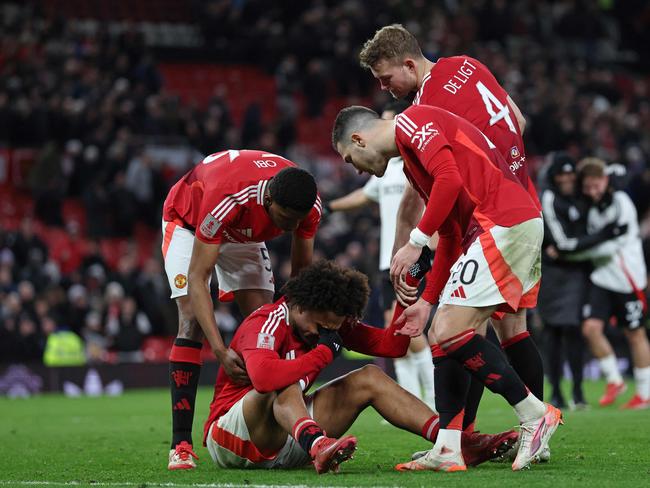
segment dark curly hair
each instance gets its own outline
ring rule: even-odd
[[[339,316],[359,318],[362,316],[367,303],[370,290],[367,277],[362,273],[352,269],[343,268],[331,261],[320,260],[302,269],[298,275],[290,279],[281,290],[289,303],[297,305],[304,310],[320,312],[333,312]]]
[[[301,212],[306,212],[310,210],[316,201],[317,193],[317,187],[313,176],[308,172],[302,169],[295,167],[288,167],[277,173],[271,180],[269,184],[269,193],[272,200],[282,207]]]

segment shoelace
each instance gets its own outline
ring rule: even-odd
[[[194,457],[193,458],[198,460],[198,457],[189,446],[188,444],[182,443],[182,444],[177,445],[175,450],[177,455],[179,456],[181,460],[185,461],[189,459],[190,456]]]
[[[531,441],[535,431],[533,427],[528,426],[524,425],[519,425],[519,434],[520,450],[522,445],[524,449],[528,449],[530,447]]]

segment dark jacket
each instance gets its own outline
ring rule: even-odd
[[[538,302],[538,310],[544,323],[551,326],[564,325],[579,325],[581,321],[582,309],[588,285],[590,266],[589,262],[569,262],[549,255],[549,247],[553,246],[561,253],[580,251],[593,246],[605,240],[601,235],[587,235],[587,216],[589,208],[588,202],[576,195],[565,196],[560,193],[554,182],[555,175],[562,171],[567,171],[566,164],[574,168],[574,162],[566,156],[557,155],[548,172],[547,188],[542,194],[541,198],[545,229],[542,253],[542,276]]]

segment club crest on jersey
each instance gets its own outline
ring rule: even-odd
[[[186,275],[182,274],[177,274],[174,279],[174,283],[177,288],[182,289],[187,285],[187,279]]]
[[[200,226],[200,230],[203,235],[207,237],[214,237],[218,230],[221,226],[221,222],[216,219],[212,214],[207,214]]]
[[[517,146],[513,146],[510,151],[511,158],[516,159],[514,158],[518,158],[520,156],[520,152]]]
[[[438,135],[439,131],[436,129],[432,128],[433,123],[429,122],[416,130],[411,139],[411,143],[417,144],[417,148],[422,151],[430,141],[432,139]]]
[[[257,342],[257,348],[263,349],[274,350],[274,346],[275,338],[272,334],[260,333],[259,332]]]

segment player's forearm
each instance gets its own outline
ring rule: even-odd
[[[389,358],[403,357],[407,352],[410,342],[410,337],[401,335],[395,335],[397,328],[393,321],[387,329],[381,329],[361,323],[356,324],[352,329],[343,336],[345,347],[363,354]]]
[[[456,169],[449,169],[449,170],[439,174],[432,186],[428,202],[423,215],[418,224],[417,227],[421,232],[430,238],[440,227],[450,213],[463,186],[461,178]]]
[[[329,207],[331,211],[347,211],[362,207],[370,203],[370,199],[365,195],[363,188],[360,188],[344,196],[336,199],[329,202]]]
[[[213,303],[211,298],[207,279],[199,274],[191,272],[188,276],[188,295],[190,299],[195,316],[214,354],[219,358],[227,349],[219,332],[217,324],[214,316]]]
[[[437,303],[440,295],[450,275],[450,270],[461,251],[460,242],[460,237],[447,237],[441,236],[435,254],[431,271],[426,275],[426,285],[421,298],[432,304]]]
[[[616,240],[609,240],[587,250],[581,252],[563,253],[562,257],[568,261],[583,261],[607,258],[613,257],[620,247]]]
[[[281,359],[272,355],[256,351],[249,353],[244,352],[244,358],[248,375],[255,390],[261,393],[267,393],[279,390],[296,383],[300,380],[320,373],[333,359],[332,351],[326,346],[319,345],[304,355],[292,360]]]
[[[417,225],[421,217],[424,207],[424,203],[422,199],[415,189],[409,184],[407,184],[397,213],[397,219],[396,232],[392,255],[408,242],[410,233]]]

